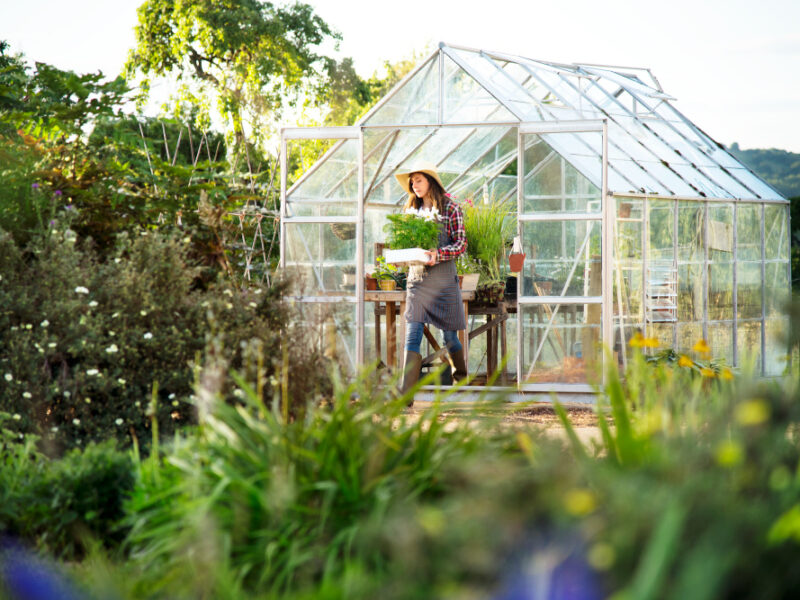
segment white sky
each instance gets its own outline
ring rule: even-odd
[[[727,145],[737,140],[743,148],[780,148],[800,153],[800,0],[602,0],[461,0],[452,3],[435,0],[407,0],[400,2],[352,0],[309,0],[319,15],[343,35],[339,54],[352,57],[361,76],[369,76],[387,60],[395,61],[440,41],[554,61],[603,63],[651,68],[667,93],[677,97],[676,107],[713,138]],[[38,60],[81,72],[102,71],[110,76],[118,73],[134,40],[137,0],[0,0],[0,38],[9,41],[14,52],[23,52],[29,61]]]

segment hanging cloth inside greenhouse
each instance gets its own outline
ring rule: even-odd
[[[458,281],[455,260],[447,260],[431,266],[410,267],[407,283],[407,307],[404,318],[408,322],[421,322],[432,325],[444,331],[456,331],[466,329],[466,320]],[[451,246],[455,241],[446,233],[446,229],[442,224],[439,234],[438,247]]]

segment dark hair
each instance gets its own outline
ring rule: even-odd
[[[412,176],[418,173],[423,175],[428,181],[430,188],[429,193],[433,199],[434,207],[438,210],[440,214],[444,214],[444,210],[447,199],[444,188],[440,184],[437,179],[426,173],[422,172],[414,172],[409,175],[408,186],[410,195],[403,208],[404,210],[411,207],[419,209],[422,203],[422,199],[417,197],[413,190],[413,186],[411,182]]]

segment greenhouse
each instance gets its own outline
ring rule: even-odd
[[[374,268],[388,214],[399,211],[407,196],[392,174],[421,160],[434,162],[449,194],[460,202],[513,207],[511,217],[525,255],[522,271],[511,274],[505,260],[506,294],[494,304],[470,299],[467,324],[468,362],[470,373],[503,373],[490,384],[512,386],[521,391],[589,391],[602,365],[614,360],[622,368],[645,339],[648,353],[670,348],[689,354],[705,339],[713,357],[733,366],[750,366],[763,375],[777,375],[785,368],[782,335],[788,328],[783,305],[790,292],[789,202],[679,112],[649,69],[589,64],[563,64],[444,44],[414,69],[353,127],[285,128],[281,135],[281,268],[295,276],[294,295],[306,322],[319,328],[319,342],[352,372],[377,360],[394,369],[403,343],[403,292],[366,291],[365,275]],[[311,149],[325,153],[311,164],[303,164]],[[298,175],[293,186],[287,187],[287,169]]]

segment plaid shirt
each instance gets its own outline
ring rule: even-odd
[[[443,214],[440,218],[445,225],[445,230],[449,237],[454,241],[449,245],[437,249],[437,254],[436,261],[440,262],[454,259],[465,252],[467,247],[467,242],[464,225],[464,218],[463,213],[460,207],[452,198],[448,198],[444,208]]]

